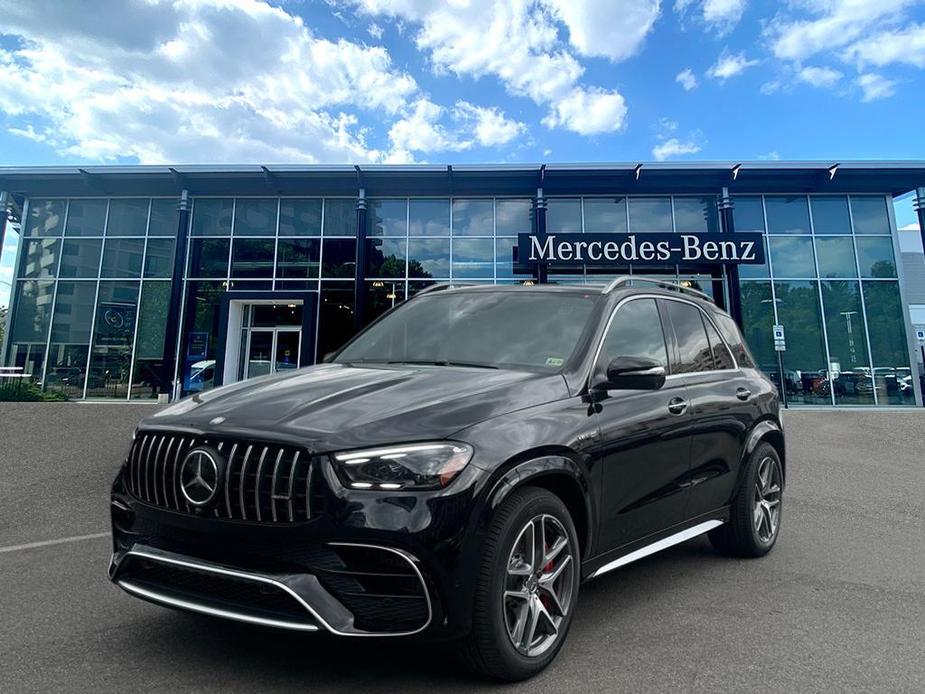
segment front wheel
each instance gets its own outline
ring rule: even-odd
[[[500,506],[487,532],[476,591],[472,631],[466,640],[464,652],[469,665],[478,672],[509,681],[526,679],[538,673],[552,661],[563,644],[576,606],[580,572],[580,560],[577,537],[571,516],[561,500],[545,489],[524,488],[516,492]]]

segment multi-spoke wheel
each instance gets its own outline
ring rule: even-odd
[[[472,632],[466,641],[464,653],[472,668],[499,678],[513,681],[527,678],[542,670],[555,656],[565,639],[577,601],[580,561],[577,538],[572,519],[562,500],[547,490],[527,487],[513,493],[498,509],[486,535],[475,599]]]
[[[504,593],[504,610],[506,627],[512,643],[519,652],[529,657],[542,654],[556,641],[562,621],[568,614],[574,591],[575,571],[568,570],[574,561],[569,544],[569,536],[561,522],[551,515],[542,514],[533,518],[523,527],[511,551],[507,564],[507,578]]]
[[[731,505],[729,522],[712,531],[709,536],[714,546],[722,552],[736,556],[751,557],[762,556],[771,550],[777,539],[780,529],[784,484],[783,469],[779,455],[775,448],[766,442],[757,446],[744,464],[738,487]]]

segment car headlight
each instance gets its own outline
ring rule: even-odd
[[[376,490],[412,490],[439,489],[447,486],[471,460],[473,453],[472,447],[464,443],[452,442],[434,442],[402,445],[337,453],[331,455],[338,475],[345,486],[355,489]]]

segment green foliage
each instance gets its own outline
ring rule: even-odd
[[[29,402],[52,401],[67,401],[68,397],[63,393],[55,391],[43,392],[37,383],[24,379],[6,379],[0,379],[0,402]]]

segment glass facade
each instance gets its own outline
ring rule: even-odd
[[[231,296],[266,297],[281,301],[313,291],[317,299],[313,354],[302,358],[307,364],[338,348],[355,333],[355,285],[361,273],[366,324],[433,282],[517,283],[529,278],[515,271],[514,254],[518,234],[535,230],[534,200],[529,197],[371,197],[366,200],[364,267],[357,271],[357,198],[348,196],[330,197],[193,197],[186,240],[177,376],[184,392],[212,388],[228,338],[222,315]],[[915,399],[905,377],[911,374],[888,197],[868,195],[754,195],[733,196],[735,230],[763,233],[767,263],[739,266],[744,332],[759,366],[779,384],[793,405],[912,405]],[[6,364],[22,367],[38,381],[71,397],[153,398],[159,390],[179,219],[176,198],[31,198],[25,211]],[[547,231],[563,233],[719,232],[721,228],[716,196],[679,195],[547,197]],[[684,282],[709,294],[728,292],[722,271],[714,276],[708,267],[595,267],[580,265],[557,270],[548,279],[561,283],[602,283],[621,273]],[[774,352],[771,327],[778,322],[786,328],[787,352]]]

